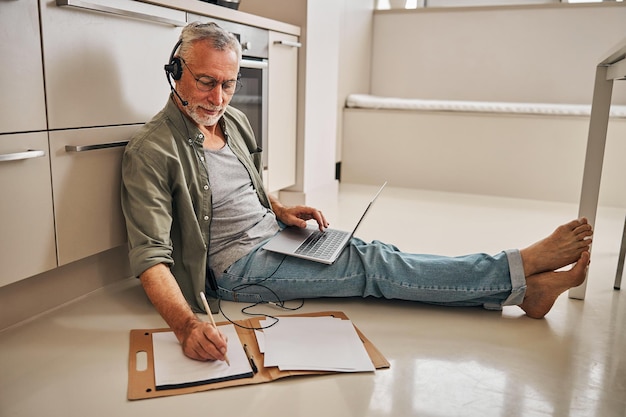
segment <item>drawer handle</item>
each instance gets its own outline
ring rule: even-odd
[[[121,141],[119,142],[115,142],[99,144],[89,145],[66,145],[65,148],[66,152],[83,152],[103,149],[119,147],[124,147],[129,141]]]
[[[27,150],[29,151],[15,153],[3,154],[0,155],[0,162],[14,161],[18,160],[22,160],[36,158],[45,156],[45,152],[41,150]]]
[[[303,45],[299,42],[283,40],[278,40],[273,42],[275,43],[274,44],[292,47],[300,48]]]
[[[148,14],[133,11],[109,6],[95,3],[92,3],[80,0],[56,0],[57,6],[67,6],[76,8],[102,12],[128,17],[134,18],[181,27],[186,26],[186,22]]]

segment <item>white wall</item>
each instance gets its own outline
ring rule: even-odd
[[[317,193],[327,193],[337,189],[335,178],[335,155],[337,122],[338,114],[336,110],[339,58],[339,8],[334,0],[249,0],[243,2],[239,10],[300,26],[302,46],[299,51],[298,64],[298,110],[296,185],[280,193],[281,200],[287,204],[308,204],[308,197]]]
[[[342,114],[346,96],[354,92],[369,93],[371,40],[374,0],[244,0],[239,10],[301,26],[303,46],[299,52],[298,145],[297,185],[280,193],[281,200],[288,204],[315,203],[308,198],[320,193],[327,194],[336,188],[335,175],[335,163],[340,159],[341,143],[340,138]]]
[[[371,94],[410,98],[582,104],[591,104],[596,64],[617,44],[626,38],[626,3],[606,3],[602,4],[580,4],[376,11],[374,15]],[[589,120],[583,117],[517,116],[444,112],[415,112],[351,110],[344,110],[342,176],[344,181],[376,184],[386,179],[400,186],[438,190],[578,203]],[[626,149],[626,120],[614,119],[610,121],[600,198],[601,204],[626,208],[626,194],[623,190],[626,166],[623,162]],[[626,104],[626,81],[616,81],[613,95],[613,104]]]
[[[346,109],[344,113],[344,157],[342,163],[342,179],[348,183],[379,184],[386,180],[391,185],[408,188],[573,203],[579,203],[589,122],[587,117],[569,116],[427,111]],[[626,175],[626,119],[613,118],[609,124],[600,195],[600,205],[626,208],[626,190],[624,186]]]
[[[374,17],[374,32],[371,94],[413,98],[585,104],[591,103],[595,66],[612,47],[626,37],[626,3],[604,3],[600,4],[565,4],[528,6],[422,9],[407,11],[376,11]],[[614,92],[614,104],[626,104],[626,85],[618,85]]]
[[[339,45],[339,54],[337,108],[338,119],[337,128],[337,140],[336,161],[341,161],[343,120],[342,113],[347,96],[353,93],[361,93],[366,94],[370,92],[371,64],[371,54],[374,0],[343,0],[343,5],[341,11],[341,18]]]

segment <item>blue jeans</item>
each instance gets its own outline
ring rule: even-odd
[[[230,266],[222,275],[217,277],[218,291],[208,293],[226,300],[252,303],[257,302],[276,302],[295,299],[330,297],[379,297],[455,306],[483,306],[489,309],[499,309],[504,305],[517,305],[523,301],[526,285],[521,256],[518,250],[508,250],[494,256],[479,254],[456,257],[412,254],[401,252],[395,246],[376,241],[369,243],[354,237],[333,265],[328,265],[279,254],[262,249],[262,243],[250,253]]]

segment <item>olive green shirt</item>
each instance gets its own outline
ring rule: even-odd
[[[130,251],[129,256],[132,273],[137,277],[149,268],[161,263],[169,266],[184,296],[192,308],[197,311],[203,310],[199,294],[205,290],[206,278],[207,250],[210,239],[210,227],[212,215],[211,190],[207,171],[204,164],[203,135],[198,128],[181,113],[171,97],[163,110],[141,128],[129,141],[123,156],[121,202],[125,217]],[[228,107],[220,122],[230,148],[249,173],[254,188],[262,205],[271,209],[270,203],[262,184],[262,167],[261,154],[246,116],[239,110]]]

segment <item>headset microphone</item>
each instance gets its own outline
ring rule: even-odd
[[[171,78],[175,80],[179,80],[182,76],[182,66],[180,58],[174,56],[182,41],[183,40],[179,40],[174,47],[170,55],[169,63],[164,66],[165,71],[167,80],[172,92],[177,96],[183,106],[187,106],[188,102],[181,97],[174,87],[172,83]]]
[[[168,73],[167,78],[168,82],[170,86],[171,90],[178,98],[183,106],[187,106],[188,105],[188,101],[182,99],[182,98],[175,88],[174,87],[170,79],[169,75]]]

